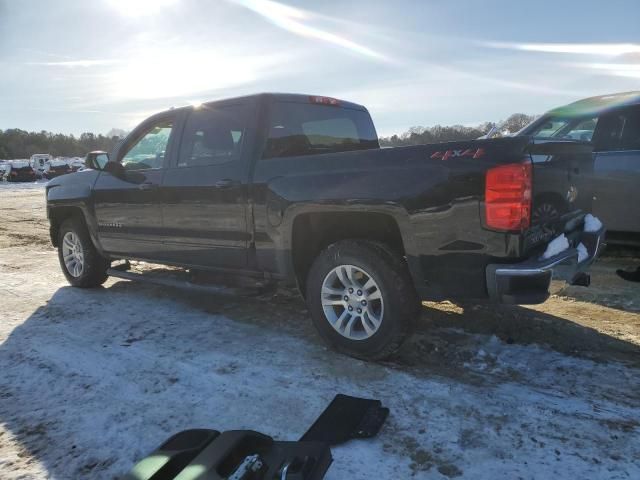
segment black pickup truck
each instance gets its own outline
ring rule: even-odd
[[[528,136],[381,149],[373,123],[365,107],[333,98],[285,94],[261,94],[165,111],[144,121],[97,167],[50,180],[46,191],[52,243],[58,247],[61,266],[70,284],[80,287],[96,287],[117,271],[110,269],[111,260],[139,259],[198,271],[212,271],[284,282],[299,287],[318,332],[333,348],[363,358],[382,358],[397,349],[410,330],[423,299],[486,299],[506,303],[538,303],[546,300],[551,277],[586,283],[584,271],[600,252],[605,228],[585,229],[585,218],[593,198],[583,178],[592,166],[591,145],[572,141],[552,141],[536,144]],[[545,251],[551,240],[563,234],[569,243],[556,251]],[[536,209],[554,197],[560,207],[551,214]]]

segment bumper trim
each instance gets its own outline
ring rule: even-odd
[[[550,258],[542,260],[538,258],[529,259],[523,262],[515,264],[489,264],[486,269],[486,277],[488,293],[491,300],[501,303],[520,304],[542,303],[549,297],[549,284],[553,278],[570,282],[580,273],[587,269],[601,253],[606,245],[604,244],[605,231],[604,227],[596,232],[583,232],[579,241],[584,244],[587,249],[588,255],[582,262],[578,262],[579,254],[577,248],[570,248]]]

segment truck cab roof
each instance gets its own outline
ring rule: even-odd
[[[265,92],[255,94],[207,101],[199,105],[211,106],[222,103],[237,103],[267,101],[303,103],[314,104],[312,103],[334,105],[338,107],[367,111],[366,107],[359,104],[331,97],[316,95],[287,93]],[[159,115],[182,110],[191,110],[198,107],[194,105],[189,105],[181,107],[173,108],[155,114]]]
[[[544,116],[565,117],[581,117],[589,115],[599,115],[613,109],[635,105],[640,105],[640,90],[620,93],[597,96],[582,99],[564,106],[558,107],[547,112]]]

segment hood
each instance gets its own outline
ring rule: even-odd
[[[94,170],[84,170],[56,177],[50,180],[47,184],[47,188],[48,190],[55,187],[68,186],[87,186],[91,189],[101,171]]]

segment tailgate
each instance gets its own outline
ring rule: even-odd
[[[527,147],[533,166],[531,225],[524,237],[523,253],[528,254],[544,249],[549,241],[559,235],[564,233],[572,243],[577,240],[582,230],[583,216],[592,211],[593,191],[591,179],[593,170],[592,146],[590,143],[571,141],[536,141]]]

